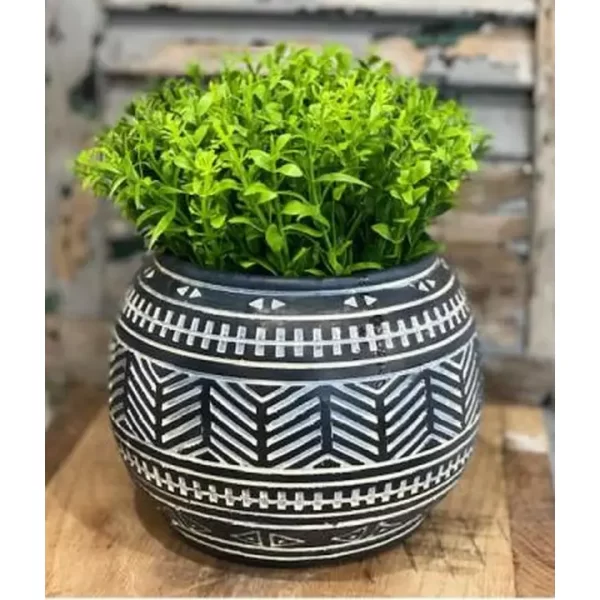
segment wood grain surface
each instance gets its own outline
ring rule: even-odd
[[[79,408],[78,426],[68,429],[50,428],[47,437],[47,459],[55,464],[46,487],[46,596],[294,597],[339,596],[360,597],[437,596],[474,597],[552,595],[554,587],[554,508],[544,431],[539,409],[487,403],[476,451],[460,483],[433,512],[420,529],[402,545],[371,558],[334,566],[294,570],[248,568],[213,559],[187,546],[171,532],[152,504],[131,485],[111,435],[102,393],[79,389],[73,391],[80,399],[71,405]],[[58,444],[58,438],[74,438]]]
[[[548,439],[545,432],[542,413],[538,410],[529,410],[524,407],[512,407],[506,414],[507,423],[505,437],[504,466],[506,482],[515,575],[515,590],[517,596],[532,597],[555,597],[554,571],[555,566],[554,494],[548,457]]]

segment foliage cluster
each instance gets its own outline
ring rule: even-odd
[[[435,88],[393,76],[390,65],[375,57],[361,61],[337,46],[318,51],[280,46],[253,62],[247,57],[237,66],[227,65],[216,80],[204,81],[199,67],[191,68],[187,78],[165,80],[158,88],[134,101],[117,124],[98,135],[93,146],[80,154],[75,163],[75,172],[98,196],[109,197],[146,238],[151,248],[170,253],[205,268],[293,276],[341,276],[408,263],[439,248],[426,232],[432,221],[453,207],[460,183],[477,167],[477,159],[485,148],[486,134],[475,128],[466,110],[454,101],[439,100]]]

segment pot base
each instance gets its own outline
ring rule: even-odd
[[[214,558],[237,564],[254,567],[292,569],[328,566],[335,564],[343,564],[371,557],[399,545],[417,530],[427,515],[419,514],[400,525],[396,524],[392,530],[383,533],[379,536],[370,536],[365,539],[341,540],[336,546],[305,548],[280,548],[255,545],[253,546],[240,544],[234,548],[225,548],[219,540],[207,539],[200,533],[188,531],[171,522],[169,527],[187,544]],[[263,532],[257,539],[268,539]],[[381,522],[380,527],[385,529],[386,524]],[[360,536],[360,527],[355,535]]]

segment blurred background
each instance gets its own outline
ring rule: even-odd
[[[476,121],[494,134],[492,149],[480,172],[462,187],[460,209],[437,222],[433,235],[446,243],[448,258],[456,265],[474,306],[484,346],[488,392],[501,401],[553,405],[554,361],[554,2],[548,0],[164,0],[46,0],[46,339],[47,423],[59,409],[65,386],[74,380],[103,386],[110,324],[125,289],[140,262],[143,249],[141,242],[109,205],[81,191],[66,165],[102,125],[114,122],[127,102],[158,77],[180,75],[190,61],[199,61],[207,72],[217,75],[224,55],[248,50],[253,53],[285,40],[313,47],[337,41],[361,56],[372,50],[391,62],[398,74],[412,76],[436,85],[443,96],[455,98],[469,106]]]

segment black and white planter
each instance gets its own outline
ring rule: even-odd
[[[440,257],[429,257],[414,264],[361,277],[296,280],[205,271],[171,257],[153,258],[140,270],[126,296],[111,342],[110,417],[119,449],[134,481],[165,511],[174,529],[209,553],[239,561],[284,566],[313,564],[377,551],[406,537],[417,528],[431,508],[456,484],[471,456],[482,404],[482,380],[477,336],[469,304],[453,270]]]

